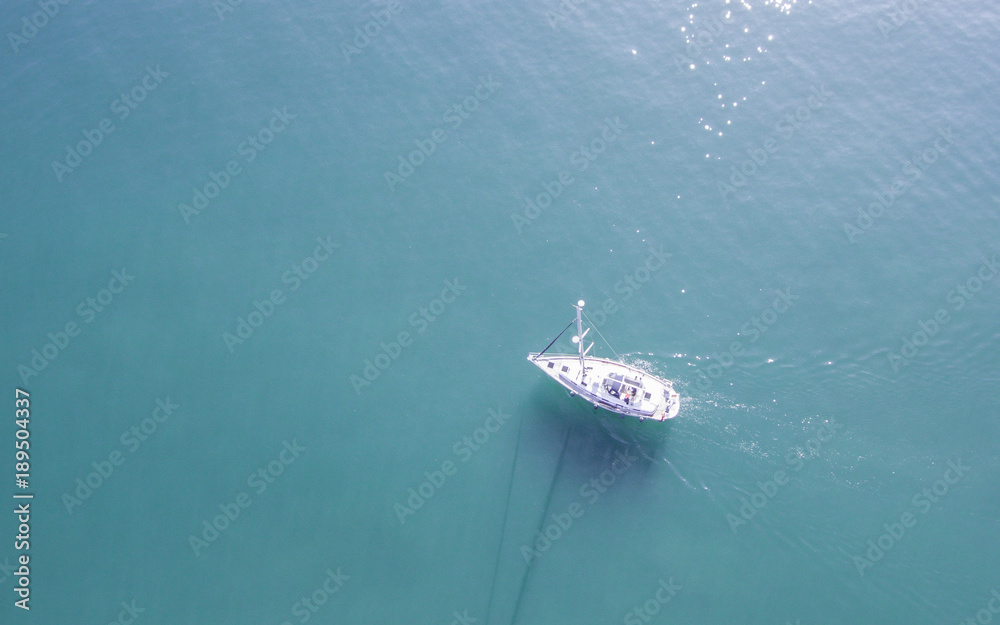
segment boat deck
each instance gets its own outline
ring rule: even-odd
[[[620,414],[644,419],[648,418],[661,421],[675,417],[679,411],[679,396],[673,389],[671,383],[639,369],[616,361],[593,357],[585,357],[586,376],[582,376],[581,360],[579,354],[529,354],[528,359],[571,392],[579,395],[595,406]]]

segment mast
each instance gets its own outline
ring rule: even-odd
[[[584,300],[579,300],[575,306],[576,312],[577,335],[574,337],[573,342],[577,343],[581,367],[581,384],[586,385],[586,376],[585,355],[590,349],[584,349],[584,338],[589,329],[585,332],[582,325],[582,310],[585,304]]]

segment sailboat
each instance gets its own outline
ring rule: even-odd
[[[530,353],[527,359],[569,391],[571,396],[577,395],[599,408],[624,416],[663,421],[676,417],[680,408],[679,394],[673,389],[672,382],[655,376],[638,368],[619,361],[587,355],[595,343],[584,348],[585,339],[591,328],[584,329],[582,318],[585,303],[582,299],[575,306],[577,333],[572,340],[578,347],[578,354],[545,354],[572,324],[573,320],[541,353]]]

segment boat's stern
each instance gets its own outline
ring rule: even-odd
[[[680,406],[680,395],[669,385],[665,390],[665,394],[666,404],[662,420],[671,419],[675,417],[679,414]]]

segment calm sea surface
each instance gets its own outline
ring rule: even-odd
[[[991,1],[700,2],[688,5],[639,1],[251,3],[195,2],[112,3],[44,0],[3,6],[0,216],[1,345],[6,389],[0,438],[3,496],[30,493],[30,549],[16,549],[17,515],[0,518],[2,623],[152,623],[685,624],[987,623],[1000,618],[1000,424],[1000,143],[1000,12]],[[624,360],[672,380],[683,397],[680,415],[669,424],[625,421],[582,404],[524,360],[557,336],[579,298],[602,335]],[[15,388],[31,393],[29,487],[15,483]],[[18,556],[30,555],[30,612],[15,608]]]

